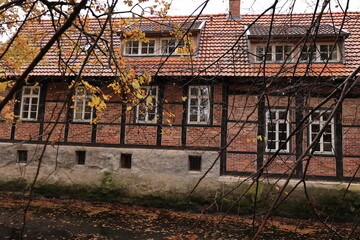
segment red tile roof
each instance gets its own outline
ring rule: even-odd
[[[325,64],[314,63],[307,68],[306,64],[299,64],[295,71],[293,63],[286,64],[283,68],[280,64],[267,64],[263,72],[263,65],[249,62],[249,42],[246,34],[241,37],[246,25],[251,24],[259,15],[243,15],[240,20],[228,20],[226,15],[204,15],[195,20],[195,28],[199,28],[200,22],[206,21],[201,31],[199,50],[195,57],[183,57],[175,56],[166,58],[166,56],[128,57],[127,64],[135,68],[138,73],[148,72],[153,75],[157,72],[157,76],[245,76],[263,76],[264,72],[268,76],[273,76],[277,74],[292,76],[301,76],[305,74],[312,76],[328,76],[339,77],[346,76],[360,64],[360,31],[359,24],[360,12],[349,12],[346,17],[341,13],[324,14],[321,24],[323,25],[330,23],[334,26],[340,27],[344,18],[343,33],[350,33],[344,44],[344,56],[342,62]],[[60,76],[58,51],[55,46],[33,71],[31,76]],[[94,58],[87,64],[84,76],[113,76],[114,72],[109,66],[108,52],[97,52],[97,56],[103,64],[96,62]],[[285,15],[276,15],[274,25],[278,27],[286,25],[301,26],[309,26],[313,14],[294,14],[290,16]],[[80,49],[87,43],[83,34],[80,39],[83,39],[75,53],[70,59],[65,56],[65,52],[71,48],[66,43],[66,35],[62,39],[62,55],[69,65],[79,65],[86,53]],[[46,41],[49,37],[52,30],[51,22],[46,20],[39,23],[34,23],[26,28],[25,32],[31,35],[37,34],[42,35],[41,30],[45,28],[47,32],[42,41]],[[179,23],[185,21],[187,27],[196,17],[175,16],[169,18],[174,22]],[[264,15],[255,23],[262,26],[268,26],[272,15]],[[91,23],[90,31],[94,33],[100,28],[98,24],[94,19]],[[67,33],[73,39],[77,39],[79,35],[73,27]],[[121,39],[115,35],[114,46],[120,46]],[[120,23],[127,20],[118,18],[112,21]],[[155,22],[163,19],[152,17]],[[156,29],[152,24],[151,30]]]

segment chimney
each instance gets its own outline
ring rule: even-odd
[[[240,19],[240,0],[229,0],[229,19]]]

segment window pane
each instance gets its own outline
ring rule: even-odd
[[[285,111],[279,111],[279,119],[284,120],[288,119],[287,118],[287,112]]]
[[[283,51],[283,46],[276,46],[276,53],[281,53],[282,55]]]
[[[280,142],[279,144],[279,148],[282,150],[286,150],[287,148],[287,144],[284,144],[284,142]]]
[[[209,94],[209,89],[206,87],[202,87],[201,90],[201,95],[208,96]]]
[[[268,135],[268,140],[275,140],[275,132],[269,132]]]
[[[28,104],[24,104],[23,107],[23,111],[29,111],[29,105]]]
[[[312,127],[312,132],[317,133],[320,131],[320,126],[317,124],[313,124]]]
[[[190,102],[191,107],[192,106],[196,106],[197,108],[198,104],[198,99],[191,99]]]
[[[285,133],[279,133],[279,140],[286,140],[287,136],[287,134]]]
[[[195,115],[191,114],[190,117],[190,121],[197,121],[197,115]]]
[[[326,151],[331,152],[332,150],[332,144],[330,143],[324,143],[324,151]]]
[[[31,105],[31,112],[36,112],[37,110],[37,105]]]
[[[320,151],[320,144],[319,143],[315,145],[314,148],[315,151]]]
[[[271,132],[275,131],[276,127],[275,128],[275,123],[268,123],[267,127],[268,125],[268,131],[272,131]]]
[[[24,90],[24,94],[30,95],[28,94],[30,94],[31,88],[29,87],[25,87]]]
[[[285,123],[281,123],[280,125],[279,123],[279,131],[282,132],[286,132],[287,128],[286,130],[286,124]]]
[[[276,145],[275,142],[268,142],[268,149],[276,149]]]
[[[190,89],[190,94],[193,96],[197,96],[198,94],[198,88],[194,87]]]

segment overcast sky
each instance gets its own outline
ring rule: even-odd
[[[291,5],[295,2],[294,10],[293,12],[297,13],[312,12],[316,2],[316,0],[279,0],[277,11],[277,13],[289,13]],[[172,0],[172,3],[169,15],[188,15],[204,2],[204,0]],[[275,0],[241,0],[241,14],[254,14],[260,13],[270,6]],[[226,13],[228,12],[228,0],[210,0],[208,4],[203,13],[207,14]],[[347,0],[331,0],[331,11],[341,11],[341,7],[345,9]],[[360,11],[360,0],[350,0],[350,4],[349,11]],[[321,2],[324,0],[320,0]]]

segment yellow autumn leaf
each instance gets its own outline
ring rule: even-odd
[[[147,96],[146,102],[150,104],[153,102],[153,99],[150,95],[148,98]]]
[[[187,99],[186,95],[185,97],[184,95],[182,98],[182,101],[186,101]]]
[[[7,82],[4,82],[0,83],[0,92],[6,91],[5,90],[7,87]]]
[[[129,105],[126,109],[127,111],[131,111],[132,109],[131,105],[130,107]]]
[[[139,89],[140,87],[140,85],[138,81],[136,80],[134,80],[131,84],[135,89]]]
[[[93,107],[99,105],[101,101],[100,97],[96,96],[93,96],[91,100],[93,100],[87,104],[90,106]]]

